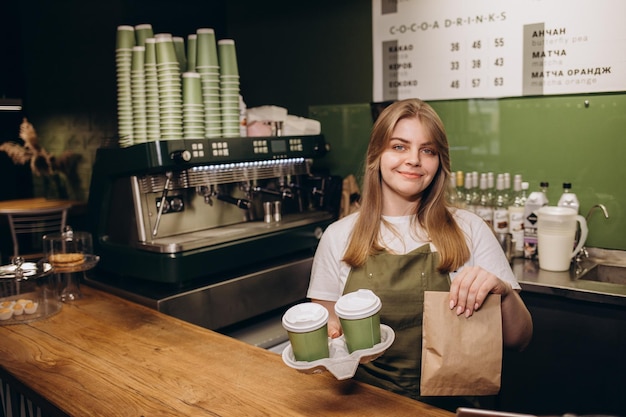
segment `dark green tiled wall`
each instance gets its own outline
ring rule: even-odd
[[[581,214],[585,215],[594,204],[601,203],[607,207],[610,218],[606,221],[598,210],[589,220],[590,231],[587,246],[626,250],[626,94],[606,94],[602,95],[580,95],[528,98],[511,98],[496,100],[460,100],[431,102],[445,123],[450,143],[453,170],[507,172],[520,175],[530,183],[531,191],[538,189],[540,181],[550,181],[549,197],[552,205],[557,203],[563,181],[571,182],[581,204]],[[359,178],[372,122],[369,104],[310,106],[309,117],[322,121],[322,131],[331,145],[331,153],[319,164],[342,176],[353,173]]]

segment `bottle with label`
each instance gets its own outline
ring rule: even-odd
[[[478,206],[480,198],[480,192],[479,187],[480,185],[479,174],[476,170],[471,173],[472,183],[472,189],[471,196],[472,206],[474,209],[474,213],[475,211],[477,206]]]
[[[474,192],[473,191],[473,181],[472,174],[468,172],[465,174],[464,185],[464,192],[465,208],[471,212],[475,212],[475,202],[473,199]]]
[[[579,201],[575,193],[571,192],[572,184],[567,182],[563,184],[563,193],[560,198],[557,205],[561,207],[567,207],[575,209],[578,214],[579,210]]]
[[[449,179],[449,187],[448,191],[447,196],[448,203],[452,206],[456,207],[458,206],[456,190],[457,186],[456,177],[455,175],[451,175]]]
[[[492,172],[488,172],[487,175],[487,197],[490,205],[493,206],[494,204],[496,190],[494,173]]]
[[[522,182],[522,178],[521,175],[515,175],[513,189],[513,203],[508,207],[509,221],[509,230],[515,243],[514,257],[523,257],[524,241],[524,209],[527,198],[527,191],[530,185],[526,182]]]
[[[493,218],[493,210],[492,201],[490,201],[490,195],[488,187],[488,181],[487,174],[482,173],[480,177],[479,195],[479,199],[478,204],[476,207],[476,214],[485,220],[486,223],[492,226]]]
[[[495,233],[509,233],[509,224],[508,203],[506,200],[506,195],[504,181],[504,174],[498,174],[496,180],[496,188],[493,213],[493,228]]]
[[[513,201],[513,195],[514,197],[510,173],[506,172],[503,174],[504,178],[504,198],[506,206],[510,205]]]
[[[543,191],[533,191],[528,197],[525,205],[524,216],[524,257],[528,259],[535,259],[537,256],[537,212],[541,207],[548,205],[548,199],[546,195]]]
[[[456,174],[456,201],[457,207],[464,208],[465,208],[465,201],[464,182],[464,178],[463,171],[457,171]]]

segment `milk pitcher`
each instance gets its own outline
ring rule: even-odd
[[[544,206],[537,211],[538,220],[537,225],[538,251],[539,265],[541,269],[552,271],[568,271],[572,258],[580,251],[585,243],[588,233],[588,228],[585,218],[577,213],[574,209],[566,207]],[[577,229],[579,223],[581,232],[578,243],[575,245],[575,241]]]

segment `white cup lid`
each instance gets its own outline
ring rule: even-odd
[[[335,305],[335,311],[338,317],[351,320],[366,318],[378,312],[382,306],[380,299],[371,290],[365,289],[360,289],[354,292],[346,294],[337,301]]]
[[[283,327],[288,331],[298,333],[303,333],[316,330],[326,324],[328,320],[329,314],[325,307],[317,303],[308,302],[304,303],[298,304],[289,308],[283,316],[282,321]]]

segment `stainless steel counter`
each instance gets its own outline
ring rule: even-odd
[[[512,265],[515,274],[521,286],[523,291],[553,295],[572,299],[609,304],[626,307],[626,285],[615,283],[593,281],[584,279],[584,274],[595,264],[626,266],[626,251],[618,251],[588,248],[589,257],[584,259],[579,265],[572,265],[569,271],[559,272],[553,272],[540,269],[537,260],[515,259]]]

